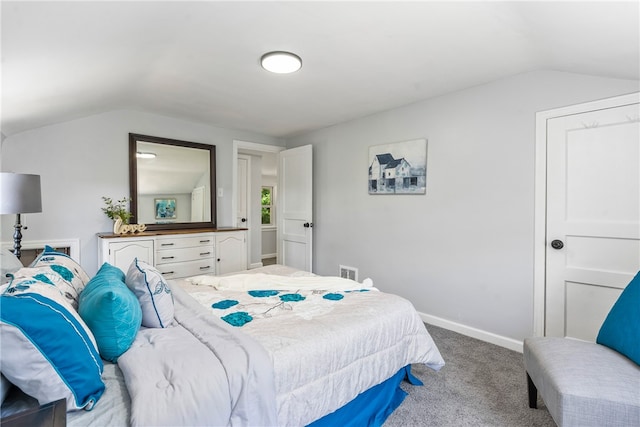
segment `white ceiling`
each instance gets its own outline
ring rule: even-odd
[[[435,2],[243,2],[159,2],[14,2],[2,1],[1,31],[2,77],[2,133],[7,136],[28,129],[114,109],[137,109],[222,127],[248,130],[277,137],[286,137],[527,71],[546,69],[628,79],[640,79],[640,48],[639,1],[621,2]],[[260,55],[271,50],[290,50],[303,57],[303,69],[292,75],[269,74],[258,65]]]

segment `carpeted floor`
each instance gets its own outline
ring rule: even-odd
[[[404,382],[402,386],[409,394],[399,408],[389,416],[383,427],[433,426],[438,427],[486,426],[515,427],[552,427],[556,426],[542,400],[538,396],[538,409],[529,409],[528,404],[526,378],[523,365],[522,354],[437,327],[426,325],[447,364],[438,373],[422,365],[413,365],[412,372],[426,384],[421,387],[412,386]]]

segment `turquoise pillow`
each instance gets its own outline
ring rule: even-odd
[[[140,305],[137,298],[124,282],[124,273],[119,269],[105,262],[96,275],[89,282],[81,293],[79,301],[79,314],[92,332],[95,338],[100,355],[104,359],[115,363],[119,356],[129,349],[141,325],[142,313]]]
[[[608,347],[624,355],[640,366],[640,272],[639,272],[626,287],[612,308],[602,325],[596,340],[597,343]]]

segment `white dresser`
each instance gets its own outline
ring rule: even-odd
[[[221,274],[247,270],[247,256],[246,229],[230,229],[222,231],[218,230],[201,232],[191,231],[178,232],[174,231],[166,232],[160,231],[139,233],[134,235],[116,235],[108,233],[98,234],[98,260],[99,266],[107,262],[119,268],[126,273],[133,260],[137,258],[155,266],[167,279],[179,278],[205,274]]]

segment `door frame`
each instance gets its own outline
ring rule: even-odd
[[[247,228],[246,237],[246,260],[247,260],[245,268],[251,268],[250,260],[252,239],[251,236],[251,230],[253,218],[252,219],[251,210],[252,206],[250,204],[252,194],[251,190],[252,166],[251,156],[243,154],[238,154],[236,161],[236,186],[233,191],[235,198],[235,222],[238,227]],[[243,224],[238,222],[238,208],[237,210],[238,195],[237,166],[240,159],[246,160],[245,181],[246,186],[245,191],[245,216],[246,222]]]
[[[640,93],[634,93],[543,111],[536,113],[535,150],[534,215],[534,266],[533,313],[533,330],[535,336],[544,336],[545,322],[546,260],[547,245],[546,240],[546,223],[547,149],[547,121],[554,118],[637,103],[640,102]]]
[[[239,151],[248,152],[256,152],[256,154],[267,153],[277,154],[286,149],[286,147],[259,143],[250,142],[241,140],[233,140],[232,157],[232,187],[231,202],[232,208],[231,215],[234,227],[242,227],[242,225],[237,222],[237,197],[238,190],[237,173],[237,166]],[[250,233],[247,233],[247,266],[251,265],[250,261],[251,247],[252,242],[250,238]]]

